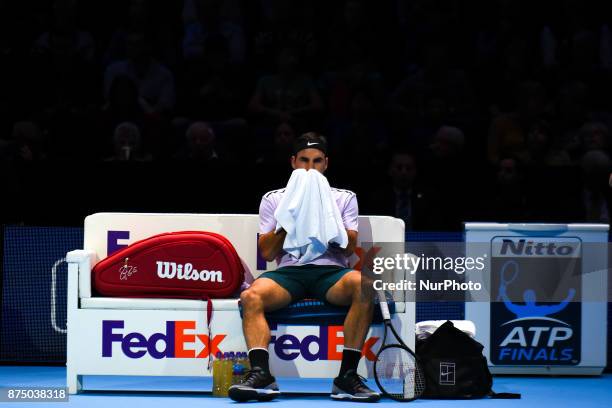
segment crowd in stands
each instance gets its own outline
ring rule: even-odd
[[[180,0],[9,0],[0,2],[0,168],[5,209],[0,219],[4,223],[82,225],[82,217],[95,211],[228,212],[256,213],[262,193],[287,184],[292,141],[303,132],[318,131],[329,140],[329,177],[331,184],[357,192],[361,214],[386,214],[404,218],[408,230],[460,231],[462,221],[553,222],[609,222],[612,206],[608,176],[612,166],[612,4],[573,0],[384,0]]]

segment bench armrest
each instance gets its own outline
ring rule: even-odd
[[[79,298],[89,298],[92,296],[91,271],[93,267],[97,262],[98,258],[95,252],[87,250],[74,250],[67,253],[66,258],[69,268],[69,279],[78,279],[78,288]],[[78,274],[71,273],[70,271],[75,269],[75,266],[78,271]]]

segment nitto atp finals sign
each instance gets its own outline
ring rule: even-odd
[[[495,237],[492,242],[491,260],[492,282],[492,293],[496,296],[491,303],[491,346],[490,359],[493,364],[500,365],[575,365],[580,363],[581,304],[579,301],[581,288],[573,282],[574,287],[565,287],[563,276],[567,274],[576,276],[580,274],[582,265],[581,252],[581,241],[577,238],[539,238]],[[548,300],[558,295],[562,292],[562,298],[554,302]]]

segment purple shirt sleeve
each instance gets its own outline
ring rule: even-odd
[[[357,199],[355,194],[351,194],[345,202],[344,208],[340,210],[343,222],[345,229],[349,230],[358,231],[358,206]]]
[[[259,209],[259,230],[260,234],[264,234],[269,232],[275,230],[277,221],[274,217],[274,214],[277,204],[273,198],[272,199],[273,195],[267,195],[262,198]]]

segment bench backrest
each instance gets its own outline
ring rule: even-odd
[[[160,233],[178,231],[199,230],[220,233],[230,240],[236,249],[247,272],[247,281],[258,276],[266,270],[276,269],[275,262],[266,262],[258,255],[257,240],[259,227],[257,214],[199,214],[97,213],[86,217],[84,228],[84,249],[94,251],[100,261],[115,251],[134,242]],[[366,243],[404,242],[404,223],[401,219],[385,216],[359,216],[358,245],[365,244],[364,248],[372,247]],[[351,266],[355,265],[360,257],[354,254],[351,258]]]

